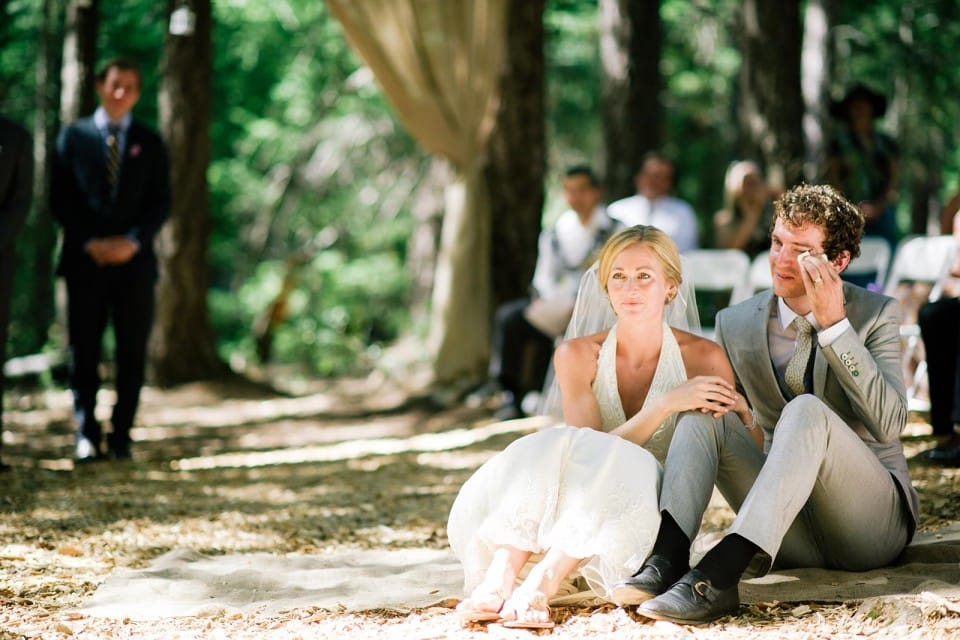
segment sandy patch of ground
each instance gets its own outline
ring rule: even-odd
[[[275,395],[253,387],[217,384],[193,385],[169,391],[145,389],[133,463],[99,463],[74,469],[70,457],[69,399],[65,393],[17,394],[5,418],[8,430],[4,454],[16,467],[4,475],[0,524],[0,640],[19,638],[527,638],[532,632],[507,630],[497,626],[461,628],[448,605],[413,611],[381,610],[358,613],[304,608],[273,614],[225,614],[147,622],[98,618],[69,612],[89,598],[115,567],[141,567],[172,548],[189,548],[205,554],[254,552],[336,554],[344,549],[446,547],[445,519],[458,487],[479,464],[520,434],[515,431],[497,432],[479,441],[459,440],[450,449],[423,446],[417,435],[450,433],[492,423],[490,408],[441,407],[425,398],[410,398],[363,381],[341,381],[292,395]],[[741,615],[701,628],[646,622],[614,607],[556,610],[557,628],[548,634],[556,639],[591,638],[945,638],[960,633],[960,602],[918,593],[837,605],[771,602],[742,608]],[[929,467],[911,458],[911,471],[922,500],[922,531],[935,530],[960,519],[960,470]],[[903,439],[911,457],[933,444],[925,424],[917,422]],[[709,525],[718,530],[730,521],[730,511],[721,506],[708,513]]]

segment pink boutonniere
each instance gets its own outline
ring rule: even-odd
[[[139,144],[135,144],[130,148],[129,155],[132,159],[138,157],[141,151],[141,147]]]

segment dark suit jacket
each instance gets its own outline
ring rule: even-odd
[[[900,438],[907,417],[906,392],[902,377],[899,327],[902,313],[899,304],[893,299],[845,282],[843,286],[846,311],[851,327],[828,347],[823,350],[815,340],[816,354],[813,377],[813,393],[844,420],[892,475],[901,489],[915,524],[919,509],[917,494],[912,485]],[[768,323],[776,298],[769,289],[747,300],[719,312],[716,321],[716,336],[732,363],[737,385],[748,400],[764,430],[765,445],[768,449],[781,413],[789,399],[783,393],[769,352]]]
[[[0,261],[14,256],[14,241],[27,216],[32,198],[33,180],[33,153],[31,139],[27,131],[12,121],[0,116]]]
[[[107,269],[125,269],[140,275],[156,277],[157,269],[153,245],[154,237],[169,214],[170,202],[169,162],[165,145],[157,133],[134,120],[128,131],[115,194],[111,194],[107,180],[105,144],[91,116],[80,120],[63,129],[58,137],[51,186],[51,213],[63,228],[63,241],[57,274],[72,277],[94,277],[102,271],[84,251],[84,247],[91,239],[117,235],[126,235],[138,241],[141,249],[128,264]]]

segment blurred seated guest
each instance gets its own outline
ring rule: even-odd
[[[671,160],[655,152],[646,154],[635,179],[637,194],[615,201],[609,205],[608,212],[611,217],[627,226],[646,225],[657,227],[666,233],[674,242],[681,253],[698,248],[697,220],[692,206],[684,200],[670,195],[675,186],[675,165]]]
[[[930,400],[931,404],[930,419],[934,434],[938,439],[938,445],[924,454],[931,463],[953,466],[960,465],[960,293],[960,211],[953,214],[953,234],[957,245],[949,272],[940,286],[940,297],[923,305],[919,311],[918,320],[925,347]]]
[[[956,218],[956,214],[960,212],[960,189],[943,207],[941,213],[941,234],[952,234]]]
[[[538,245],[538,257],[532,283],[532,297],[506,302],[498,308],[495,315],[489,376],[504,392],[504,404],[497,412],[498,419],[512,419],[525,415],[522,406],[524,395],[542,389],[553,351],[555,340],[563,334],[572,313],[581,275],[594,262],[601,247],[620,225],[611,220],[601,202],[602,194],[598,179],[590,166],[579,165],[568,168],[562,182],[564,197],[570,208],[562,213],[551,228],[541,233]]]
[[[724,208],[716,212],[713,219],[716,247],[724,249],[741,249],[752,258],[769,248],[773,214],[771,192],[764,180],[762,173],[758,165],[751,161],[735,161],[728,167],[724,180]]]
[[[894,248],[898,239],[895,215],[899,172],[898,163],[899,150],[896,141],[874,128],[875,120],[885,114],[887,101],[885,97],[862,84],[856,84],[848,90],[843,100],[831,102],[830,113],[838,124],[828,148],[827,181],[842,192],[847,199],[858,204],[865,218],[864,236],[882,236]]]

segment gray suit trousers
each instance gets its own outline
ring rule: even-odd
[[[669,513],[692,541],[698,530],[715,484],[737,515],[727,534],[738,534],[760,547],[764,573],[775,559],[778,567],[820,567],[859,571],[887,565],[899,555],[908,540],[910,518],[895,480],[861,439],[831,409],[813,395],[796,396],[785,407],[776,426],[768,454],[763,454],[733,412],[718,420],[699,413],[686,413],[679,419],[665,463],[660,509]]]

